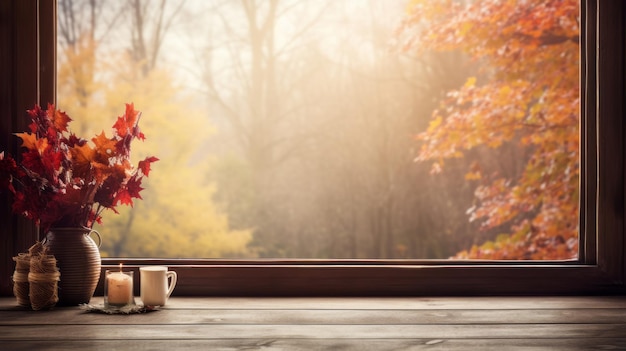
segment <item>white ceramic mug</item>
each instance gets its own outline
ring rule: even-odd
[[[140,267],[140,296],[145,306],[161,306],[165,305],[175,286],[177,281],[177,273],[174,271],[168,271],[168,268],[164,266],[148,266],[144,267]]]

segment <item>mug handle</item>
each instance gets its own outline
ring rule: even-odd
[[[177,273],[174,271],[167,271],[166,274],[166,278],[169,278],[170,280],[169,287],[168,285],[168,290],[166,296],[166,298],[169,298],[172,293],[177,282]]]

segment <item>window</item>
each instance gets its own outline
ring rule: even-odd
[[[133,158],[160,157],[142,191],[143,200],[102,213],[104,226],[94,225],[104,236],[101,252],[104,257],[214,258],[415,259],[480,258],[484,259],[573,260],[578,254],[580,12],[577,0],[569,0],[549,5],[539,1],[517,3],[513,8],[501,2],[476,1],[443,10],[437,1],[415,2],[408,15],[406,0],[280,1],[269,2],[178,0],[147,6],[145,1],[58,1],[57,105],[74,118],[69,129],[86,139],[105,131],[127,101],[143,112],[140,126],[148,139],[133,145]],[[473,27],[448,49],[449,27]],[[547,21],[538,33],[529,18]],[[502,28],[519,28],[506,35]],[[493,25],[493,18],[507,18]]]
[[[168,264],[179,272],[178,294],[195,295],[225,294],[234,295],[369,295],[373,294],[394,295],[461,294],[588,293],[623,292],[624,262],[623,222],[624,218],[623,122],[624,44],[624,5],[617,3],[587,1],[583,6],[585,35],[582,39],[583,55],[583,126],[583,159],[581,183],[583,225],[581,229],[584,238],[579,262],[551,262],[515,264],[494,261],[482,262],[395,260],[160,260],[124,260],[128,264]],[[29,106],[34,101],[46,101],[53,97],[54,59],[52,43],[54,39],[45,28],[53,28],[53,11],[42,1],[38,7],[16,2],[2,8],[3,13],[17,14],[14,25],[32,30],[12,32],[8,27],[2,38],[23,35],[28,37],[18,42],[29,44],[12,48],[11,40],[3,40],[1,44],[14,49],[17,57],[39,57],[41,60],[19,60],[3,57],[2,70],[12,72],[8,67],[18,66],[18,72],[11,75],[15,90],[5,84],[2,89],[3,98],[10,95],[13,106]],[[36,237],[33,229],[2,212],[10,225],[2,229],[2,236],[17,253]],[[2,107],[11,121],[3,120],[2,136],[9,134],[20,120],[19,108]],[[118,260],[106,259],[104,265],[116,265]],[[10,261],[3,270],[10,272]],[[40,29],[37,41],[37,24]],[[13,251],[4,256],[11,257]]]

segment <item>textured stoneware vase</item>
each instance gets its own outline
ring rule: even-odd
[[[50,254],[55,256],[60,273],[60,280],[58,286],[58,292],[59,300],[57,305],[77,305],[89,302],[95,291],[101,272],[101,258],[98,246],[90,236],[91,230],[86,228],[52,228],[47,234],[44,242],[44,246],[48,247]]]

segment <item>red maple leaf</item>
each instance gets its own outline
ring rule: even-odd
[[[15,193],[15,189],[12,184],[12,179],[15,175],[19,175],[19,169],[14,159],[8,154],[5,158],[4,152],[0,152],[0,189],[9,189],[13,193]]]
[[[35,105],[33,109],[27,111],[30,116],[32,121],[29,125],[29,129],[30,129],[32,133],[36,133],[39,131],[43,132],[39,136],[47,131],[50,124],[50,120],[48,118],[47,112],[41,109],[40,105]],[[54,106],[49,104],[49,108],[51,106]]]
[[[45,111],[38,105],[27,112],[30,118],[29,131],[14,134],[22,140],[22,154],[20,165],[11,157],[0,151],[0,190],[7,189],[13,193],[13,211],[33,220],[45,231],[53,225],[60,226],[90,226],[95,222],[101,223],[101,211],[107,208],[117,213],[116,207],[119,203],[132,206],[134,197],[140,199],[142,178],[150,173],[151,163],[157,161],[157,157],[148,157],[141,161],[135,172],[130,161],[130,147],[134,138],[145,139],[138,126],[140,112],[135,110],[133,104],[126,104],[126,111],[115,123],[112,138],[107,138],[104,132],[94,136],[91,140],[92,144],[70,132],[68,126],[71,119],[66,113],[57,109],[50,103]]]
[[[133,177],[128,181],[127,186],[127,190],[130,196],[134,198],[142,199],[141,194],[140,196],[140,191],[144,189],[141,186],[142,177]]]
[[[158,161],[159,159],[153,156],[152,157],[148,157],[144,160],[139,162],[138,167],[145,176],[148,176],[151,169],[151,163],[154,162]]]
[[[115,206],[118,202],[124,205],[129,205],[133,208],[133,203],[132,198],[142,199],[140,192],[143,188],[141,186],[141,177],[134,176],[128,180],[125,187],[122,187],[117,193],[114,202]]]
[[[131,104],[126,104],[126,108],[125,112],[123,116],[119,116],[113,127],[116,131],[118,136],[122,138],[126,137],[129,133],[133,136],[138,136],[138,129],[137,125],[140,114],[139,111],[134,110],[134,103],[129,103]]]
[[[129,205],[133,208],[133,203],[132,198],[127,190],[128,189],[120,189],[116,195],[114,202],[113,201],[113,206],[116,206],[118,202],[124,205]]]

